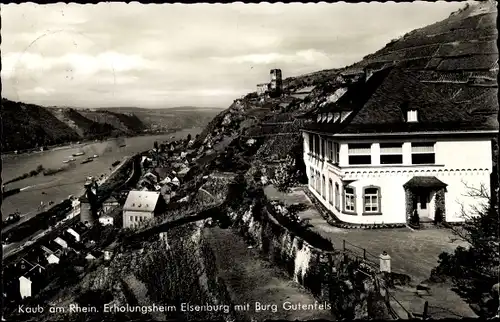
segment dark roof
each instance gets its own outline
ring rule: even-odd
[[[384,77],[370,83],[376,73],[365,83],[361,82],[350,86],[348,92],[335,103],[313,109],[303,115],[312,117],[312,123],[305,128],[321,132],[354,134],[359,133],[440,131],[498,130],[498,50],[496,43],[498,32],[496,26],[497,9],[494,1],[471,4],[454,13],[444,20],[420,29],[415,30],[397,40],[393,41],[377,52],[367,56],[360,62],[349,67],[348,70],[369,69],[375,70],[392,66],[392,71]],[[350,108],[355,111],[341,124],[314,122],[317,114]],[[417,109],[419,122],[410,124],[405,122],[405,113],[404,106]]]
[[[409,189],[416,188],[444,188],[448,185],[444,183],[435,177],[433,176],[415,176],[403,185],[404,188],[411,188]]]
[[[115,197],[111,196],[105,200],[104,203],[116,203],[118,202]]]
[[[392,69],[392,67],[391,67],[375,72],[366,82],[363,80],[349,86],[346,93],[339,98],[335,103],[328,103],[318,110],[319,113],[322,113],[338,111],[355,111],[360,109],[377,89]]]
[[[417,78],[422,74],[417,74],[412,71],[395,67],[387,74],[380,72],[375,73],[364,86],[360,85],[352,86],[349,90],[330,110],[335,112],[336,106],[342,104],[359,92],[357,102],[351,105],[354,111],[344,123],[313,123],[304,128],[321,132],[350,134],[361,133],[376,133],[399,132],[487,130],[498,130],[497,115],[498,111],[497,88],[491,87],[481,87],[460,83],[424,83]],[[407,123],[405,119],[405,109],[417,109],[419,122],[414,123]]]

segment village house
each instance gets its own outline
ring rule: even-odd
[[[119,206],[119,202],[112,196],[111,196],[103,202],[102,209],[103,212],[106,213],[111,210],[111,209],[116,207]]]
[[[311,93],[315,88],[315,86],[309,86],[301,88],[300,88],[295,91],[291,94],[290,95],[291,97],[303,100],[304,99],[311,94]]]
[[[49,264],[59,264],[60,258],[60,251],[54,252],[47,247],[42,245],[39,247],[44,251],[46,255],[46,259]]]
[[[47,263],[45,252],[41,249],[37,247],[36,247],[32,249],[22,258],[27,262],[28,262],[34,265],[34,264],[38,264],[44,267]]]
[[[130,191],[123,208],[123,228],[130,228],[139,226],[141,222],[151,219],[162,211],[164,207],[164,200],[160,196],[160,192],[144,191]]]
[[[86,254],[85,259],[89,261],[94,260],[98,258],[102,255],[102,252],[95,250],[91,250]]]
[[[68,248],[68,244],[65,240],[60,237],[58,237],[54,239],[53,242],[58,245],[62,248],[64,248],[62,249]]]
[[[480,87],[470,86],[466,83],[424,83],[417,79],[414,72],[395,67],[373,72],[366,81],[362,78],[333,100],[323,104],[308,115],[310,122],[303,128],[304,156],[310,191],[339,221],[356,224],[406,224],[415,213],[422,221],[439,220],[450,222],[463,222],[462,205],[468,212],[482,200],[467,196],[469,187],[490,189],[490,175],[492,171],[492,139],[498,135],[496,88],[484,86]],[[460,96],[453,103],[442,97],[437,86],[442,90],[455,91]]]
[[[73,237],[76,242],[80,242],[81,241],[81,237],[79,233],[77,233],[74,229],[70,228],[69,227],[66,231],[67,233]]]
[[[100,217],[99,218],[99,223],[104,226],[110,226],[121,225],[122,221],[120,220],[122,217],[122,208],[120,207],[115,207],[110,211],[106,213],[102,213]]]
[[[22,299],[30,297],[35,293],[40,290],[41,285],[43,281],[43,271],[46,269],[40,265],[31,263],[25,260],[21,260],[20,266],[21,272],[19,279],[19,287],[20,295]]]
[[[147,172],[144,176],[144,178],[148,179],[151,183],[157,183],[158,181],[158,176],[151,171]]]
[[[262,84],[257,84],[257,94],[260,96],[266,94],[266,93],[269,89],[270,84],[268,83],[260,83]]]
[[[182,177],[183,179],[190,170],[190,168],[185,166],[185,167],[181,169],[178,173],[178,177],[182,179]]]
[[[109,216],[111,215],[104,214],[99,217],[99,223],[104,226],[110,225],[112,226],[114,221],[113,217]]]

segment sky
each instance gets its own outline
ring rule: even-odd
[[[446,18],[454,11],[464,6],[464,2],[419,2],[383,3],[376,2],[352,4],[345,3],[291,4],[180,4],[100,3],[95,5],[65,4],[61,3],[44,5],[29,3],[1,5],[1,19],[2,97],[45,106],[63,106],[93,108],[104,107],[129,107],[162,108],[186,106],[227,108],[233,100],[256,90],[256,84],[269,81],[269,69],[281,68],[284,78],[326,69],[340,68],[359,61],[366,55],[376,51],[392,40],[410,31]]]

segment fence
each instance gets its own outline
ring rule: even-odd
[[[344,238],[342,249],[343,253],[349,253],[357,258],[362,260],[363,263],[371,266],[377,273],[379,270],[379,256],[373,254],[367,251],[366,249],[348,242]],[[413,319],[415,315],[413,314],[402,305],[393,294],[392,295],[386,285],[384,288],[386,295],[386,304],[388,308],[390,313],[394,318],[399,319],[401,318],[394,310],[391,306],[390,301],[390,297],[407,315],[409,319]],[[360,251],[358,252],[354,251],[345,246],[351,246]],[[377,278],[374,273],[370,276],[377,282]],[[422,316],[426,316],[427,312],[425,310]]]
[[[366,249],[350,243],[344,239],[343,242],[343,252],[349,252],[353,254],[355,256],[369,262],[370,264],[378,266],[379,265],[378,260],[379,260],[379,256],[373,254],[367,251]],[[360,250],[362,254],[362,256],[355,253],[357,252],[350,250],[345,246],[348,245]]]

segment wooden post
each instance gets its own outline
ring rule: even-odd
[[[423,313],[422,317],[423,319],[424,320],[428,318],[428,301],[425,301]]]
[[[366,249],[363,249],[363,259],[366,260]]]
[[[346,242],[344,238],[343,243],[343,252],[345,252],[346,247],[345,246]]]

